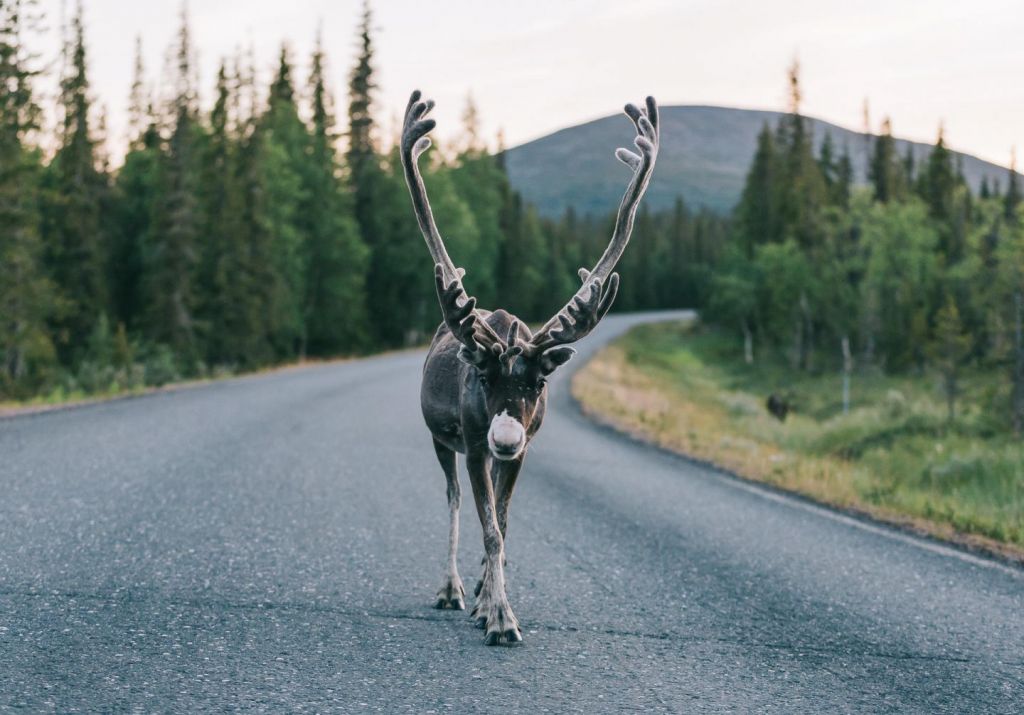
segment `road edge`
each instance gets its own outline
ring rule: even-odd
[[[626,336],[628,329],[597,348],[566,375],[564,381],[565,397],[571,409],[570,416],[585,422],[607,434],[634,444],[639,444],[692,466],[700,467],[718,478],[768,499],[787,502],[804,509],[828,514],[833,518],[858,524],[872,531],[915,544],[928,550],[962,558],[1024,578],[1024,551],[1005,545],[1005,551],[976,542],[974,536],[965,534],[962,539],[942,537],[923,530],[909,523],[886,519],[863,510],[837,506],[779,486],[741,475],[709,460],[698,458],[681,451],[664,446],[619,424],[596,410],[588,409],[574,394],[572,387],[575,376],[589,365],[602,350]]]

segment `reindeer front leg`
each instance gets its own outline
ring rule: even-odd
[[[458,480],[456,452],[434,439],[435,451],[446,477],[449,514],[448,554],[444,581],[436,596],[435,607],[439,609],[465,610],[465,590],[457,568],[457,561],[459,530],[459,512],[461,500],[460,486]]]
[[[513,490],[525,457],[525,452],[515,459],[508,461],[492,461],[493,480],[495,497],[496,515],[499,530],[502,537],[503,547],[507,537],[507,530],[508,510]],[[485,580],[487,557],[485,556],[481,563],[483,572],[475,587],[474,595],[479,596]],[[503,550],[503,566],[507,566],[507,556]]]
[[[477,623],[485,628],[485,645],[522,642],[522,637],[518,622],[508,602],[505,586],[504,567],[504,541],[499,524],[495,501],[495,495],[490,473],[490,459],[488,453],[482,450],[471,450],[467,456],[467,467],[482,528],[485,553],[485,565],[482,585],[471,616]]]

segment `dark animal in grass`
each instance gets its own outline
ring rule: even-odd
[[[772,393],[768,398],[766,403],[766,407],[769,413],[781,422],[784,422],[788,414],[792,409],[791,401],[787,396],[776,393]]]
[[[647,98],[645,110],[628,104],[624,110],[635,126],[637,154],[621,147],[614,154],[633,171],[621,203],[611,241],[593,269],[578,271],[582,284],[570,301],[536,333],[504,310],[480,310],[462,287],[463,270],[454,266],[436,226],[418,165],[418,157],[431,145],[427,135],[436,125],[427,116],[434,104],[412,93],[405,115],[401,144],[401,158],[415,213],[435,265],[435,282],[443,317],[425,360],[420,405],[446,479],[450,519],[447,568],[436,601],[437,608],[465,609],[465,589],[456,568],[461,495],[457,474],[457,453],[464,454],[483,535],[485,556],[472,617],[485,631],[485,644],[521,642],[521,630],[505,593],[504,554],[509,505],[531,438],[539,429],[545,413],[545,379],[575,353],[569,345],[590,333],[611,307],[620,279],[613,270],[628,243],[638,205],[650,180],[659,147],[658,108],[653,98]]]

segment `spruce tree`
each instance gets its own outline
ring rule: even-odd
[[[936,144],[930,153],[923,168],[919,173],[918,190],[928,207],[931,216],[940,221],[948,221],[950,217],[957,180],[953,157],[945,145],[943,128],[940,128]]]
[[[1004,215],[1007,220],[1015,222],[1018,220],[1018,208],[1022,199],[1022,195],[1019,181],[1020,177],[1016,169],[1016,152],[1011,153],[1011,160],[1008,172],[1008,177],[1007,190],[1003,197]]]
[[[868,171],[873,188],[875,200],[884,203],[900,198],[901,183],[898,172],[900,168],[897,157],[890,118],[886,117],[883,122],[881,134],[875,138]]]
[[[60,145],[47,171],[44,232],[48,247],[51,272],[66,303],[66,307],[56,322],[59,352],[68,365],[81,355],[86,341],[100,315],[109,312],[108,267],[110,244],[101,213],[101,206],[108,201],[109,178],[96,169],[98,164],[96,145],[91,127],[91,109],[82,6],[80,2],[72,19],[65,49],[67,67],[60,83]]]
[[[144,133],[151,123],[150,110],[151,99],[148,94],[141,36],[137,36],[136,41],[133,68],[133,78],[129,96],[127,131],[130,149],[139,148]]]
[[[774,135],[766,123],[758,136],[757,147],[744,187],[740,201],[735,211],[739,240],[747,256],[752,258],[755,247],[763,243],[778,241],[781,237],[778,209],[778,183],[781,179]]]
[[[905,189],[908,195],[912,193],[916,178],[916,163],[912,144],[908,142],[902,163],[902,170],[903,178],[906,184]]]
[[[229,73],[226,62],[221,61],[216,78],[215,100],[208,119],[209,131],[201,146],[198,173],[198,207],[202,241],[197,272],[196,310],[198,321],[203,326],[206,361],[215,364],[244,364],[245,333],[260,328],[245,320],[246,301],[254,287],[246,271],[247,250],[239,217],[242,211],[237,172],[237,141],[233,133],[231,115],[235,97],[233,77]]]
[[[848,148],[844,146],[844,150],[837,163],[836,170],[836,179],[832,188],[832,203],[845,211],[849,208],[850,201],[854,178],[853,175],[853,167]]]
[[[197,120],[190,30],[183,10],[176,52],[175,94],[170,109],[172,128],[160,166],[159,194],[150,241],[144,257],[144,301],[146,306],[145,327],[149,338],[170,348],[188,370],[194,368],[201,354],[196,332],[196,271],[201,253],[199,232],[200,220],[197,195],[197,141],[200,130]]]
[[[960,392],[959,377],[964,362],[970,353],[971,337],[962,323],[958,306],[952,296],[947,293],[945,303],[936,316],[935,335],[929,350],[932,361],[942,376],[943,390],[947,403],[947,418],[950,424],[956,419],[956,401]]]
[[[298,116],[287,48],[281,47],[278,70],[270,89],[267,111],[260,121],[260,176],[265,200],[258,220],[270,238],[270,282],[264,285],[269,297],[267,318],[269,337],[277,355],[283,357],[302,356],[306,343],[304,312],[306,267],[305,263],[306,239],[303,224],[302,211],[309,201],[302,174],[310,146],[310,138],[306,127]]]
[[[354,203],[353,208],[361,237],[370,250],[369,267],[366,276],[366,286],[368,314],[374,341],[380,346],[396,346],[422,339],[425,325],[436,324],[436,300],[433,296],[432,270],[410,207],[397,149],[384,161],[377,151],[374,140],[373,104],[374,80],[372,29],[372,13],[366,1],[358,31],[359,54],[349,77],[348,138],[345,168]],[[421,158],[421,167],[427,174],[436,151]],[[432,201],[437,202],[441,198],[429,175],[427,179]]]
[[[55,355],[47,324],[57,306],[54,287],[45,275],[42,264],[42,245],[39,231],[38,186],[41,167],[39,152],[27,143],[39,126],[40,110],[34,100],[33,83],[37,73],[24,46],[24,36],[32,27],[36,10],[33,0],[1,0],[0,5],[0,112],[0,264],[3,268],[0,283],[0,399],[23,397],[44,386],[54,362]]]
[[[232,361],[246,367],[258,366],[271,362],[275,356],[270,340],[267,316],[271,308],[272,294],[269,288],[276,279],[273,269],[273,238],[264,219],[267,208],[267,193],[264,186],[264,154],[263,123],[255,104],[257,92],[252,65],[237,61],[237,142],[234,177],[239,195],[240,208],[236,217],[241,227],[233,234],[238,239],[232,243],[240,249],[234,252],[238,268],[232,283],[232,311],[235,327],[231,332],[235,339],[231,347]]]
[[[304,308],[308,339],[308,349],[311,354],[329,355],[359,350],[365,347],[367,339],[365,277],[369,252],[361,237],[353,212],[352,197],[342,184],[335,147],[335,120],[325,75],[325,57],[319,37],[312,58],[309,86],[312,106],[312,129],[311,152],[303,174],[306,187],[306,201],[301,213],[308,240]]]
[[[779,214],[782,233],[781,238],[794,238],[804,251],[815,251],[823,239],[822,225],[822,210],[826,201],[826,187],[821,171],[813,155],[813,139],[809,122],[800,113],[802,94],[799,79],[799,64],[795,61],[789,71],[790,111],[780,122],[778,129],[778,149],[781,160],[782,178],[779,184]]]
[[[127,142],[128,149],[121,167],[114,176],[111,237],[108,275],[111,304],[111,317],[116,324],[138,329],[141,296],[140,289],[140,276],[142,269],[142,256],[153,215],[160,151],[160,139],[154,121],[150,99],[147,92],[141,40],[137,38],[132,82],[129,98]]]
[[[349,77],[348,144],[346,155],[346,164],[352,180],[355,184],[358,198],[360,181],[367,171],[377,162],[376,151],[373,140],[374,124],[372,115],[373,93],[376,88],[374,77],[373,59],[374,51],[372,39],[372,12],[368,0],[364,0],[360,25],[358,31],[359,54]]]

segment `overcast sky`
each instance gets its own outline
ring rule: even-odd
[[[738,2],[734,0],[438,0],[374,0],[379,117],[386,132],[414,87],[437,99],[440,137],[456,131],[467,93],[473,92],[487,137],[502,127],[510,146],[569,125],[615,112],[623,104],[653,93],[662,104],[705,104],[774,109],[785,108],[785,69],[797,55],[803,68],[804,112],[852,128],[861,128],[865,97],[875,129],[888,114],[898,136],[933,142],[941,120],[951,146],[1006,165],[1012,146],[1024,146],[1024,1],[900,0]],[[241,46],[254,45],[262,81],[269,81],[282,40],[290,44],[303,81],[317,27],[322,26],[336,99],[344,107],[345,80],[354,55],[360,0],[191,0],[188,11],[198,53],[203,99],[209,99],[217,63]],[[123,132],[135,36],[141,34],[150,78],[158,81],[179,22],[179,0],[84,0],[91,78],[95,95],[107,106],[114,140]],[[41,0],[51,28],[42,50],[53,53],[63,0]]]

